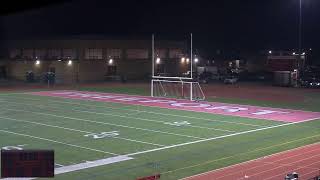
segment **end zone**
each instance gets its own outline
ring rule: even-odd
[[[302,122],[315,120],[320,118],[320,112],[314,112],[297,110],[285,109],[266,107],[232,104],[213,102],[195,102],[187,100],[182,100],[166,98],[155,98],[144,96],[137,96],[120,94],[108,93],[102,93],[79,91],[44,91],[40,92],[31,92],[27,94],[44,96],[57,97],[73,99],[87,100],[103,102],[109,102],[125,104],[136,105],[148,106],[171,109],[199,112],[223,115],[259,119],[270,120],[290,123],[291,122]]]

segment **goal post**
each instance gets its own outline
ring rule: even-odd
[[[152,97],[163,97],[181,99],[187,99],[192,101],[201,100],[205,100],[205,96],[199,82],[180,80],[156,79],[152,79],[151,83],[152,89]]]
[[[152,33],[152,68],[151,93],[150,93],[152,97],[164,97],[179,98],[192,100],[204,100],[205,98],[204,94],[199,83],[193,80],[193,66],[195,65],[193,60],[192,41],[193,37],[191,32],[190,37],[190,50],[187,50],[185,44],[181,48],[181,53],[173,57],[169,55],[167,58],[162,59],[161,52],[158,48],[157,54],[155,54],[156,49],[155,46],[155,37]]]

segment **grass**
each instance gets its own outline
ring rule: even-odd
[[[0,110],[0,147],[22,145],[26,149],[54,149],[56,154],[55,159],[56,163],[66,166],[115,156],[128,154],[193,142],[205,139],[272,126],[280,125],[283,123],[271,121],[252,119],[166,109],[109,103],[36,96],[25,94],[0,94],[1,105]],[[54,179],[101,180],[109,179],[116,180],[133,179],[158,173],[162,174],[161,179],[172,180],[215,169],[293,148],[320,141],[320,120],[290,125],[198,143],[164,149],[130,156],[135,159],[89,169],[58,175]],[[118,131],[119,135],[112,138],[95,139],[84,136],[91,133],[111,132],[111,131]],[[167,123],[187,121],[194,126],[172,126]],[[123,88],[112,88],[103,91],[121,92]],[[142,89],[136,89],[129,92],[140,92]]]

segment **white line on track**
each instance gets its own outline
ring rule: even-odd
[[[288,164],[284,164],[280,166],[277,166],[271,169],[267,169],[264,171],[259,171],[258,173],[252,174],[251,173],[250,177],[260,175],[258,174],[263,174],[263,173],[271,171],[271,172],[276,169],[278,169],[282,167],[288,166],[292,166],[292,164],[296,164],[295,163],[303,161],[309,159],[316,157],[320,156],[319,155],[316,155],[306,158],[303,159],[298,161],[293,162]],[[277,174],[277,175],[266,178],[265,180],[273,178],[276,176],[278,176],[282,174]],[[300,169],[303,167],[298,167],[293,170],[294,171],[298,169]],[[309,164],[312,165],[316,163],[317,163],[319,162],[316,162]],[[243,179],[245,178],[241,178],[239,179]],[[314,169],[316,168],[311,168]]]
[[[38,139],[46,141],[69,146],[78,148],[88,150],[102,153],[106,154],[115,155],[120,155],[118,154],[109,152],[96,149],[86,147],[72,144],[68,143],[66,143],[50,139],[34,136],[26,134],[14,132],[13,131],[3,130],[0,129],[0,132],[4,132],[5,133],[17,135],[21,136],[28,137],[35,139]]]
[[[260,127],[265,127],[262,125],[258,125],[246,123],[235,122],[219,120],[212,119],[206,118],[202,118],[198,117],[188,116],[173,114],[163,113],[151,111],[142,110],[138,110],[127,108],[123,108],[126,107],[130,107],[130,106],[121,104],[124,107],[118,108],[108,105],[104,106],[84,104],[79,103],[62,101],[54,100],[47,100],[45,101],[52,102],[63,104],[69,104],[81,106],[94,107],[106,108],[106,107],[110,109],[115,109],[131,111],[137,112],[141,112],[145,113],[161,115],[177,117],[185,118],[202,120],[206,121],[215,122],[219,122],[231,124],[235,124],[247,126]],[[20,97],[15,97],[13,98],[21,99],[37,101],[42,101],[43,99],[30,98]],[[96,101],[88,99],[84,101],[95,102],[99,102],[97,101]],[[109,102],[104,102],[105,104],[110,103],[119,104],[121,103]],[[75,101],[77,99],[68,99],[68,101],[71,100]],[[54,98],[58,98],[62,99],[62,98],[63,97],[56,97]],[[132,106],[136,106],[134,105],[130,105]],[[66,99],[67,98],[63,98],[64,99]]]
[[[80,130],[76,129],[68,128],[60,126],[45,124],[46,123],[41,123],[30,121],[24,120],[20,120],[12,118],[0,116],[0,119],[4,119],[14,121],[20,122],[24,122],[38,125],[50,127],[62,129],[70,131],[74,131],[83,133],[87,133],[90,134],[95,132],[93,132]],[[147,142],[137,140],[127,139],[129,138],[116,137],[112,137],[112,138],[125,140],[128,141],[140,143],[151,145],[163,147],[166,145],[163,145]]]
[[[137,117],[135,117],[127,115],[127,116],[111,113],[106,113],[91,111],[93,110],[88,111],[77,108],[71,108],[70,110],[78,112],[93,114],[95,114],[107,116],[111,116],[124,118],[129,119],[134,119],[144,121],[159,123],[164,124],[169,122],[167,121],[162,121],[149,119]],[[206,129],[210,130],[228,132],[233,133],[236,131],[233,131],[222,129],[206,127],[201,126],[189,125],[184,125],[187,126],[195,128]],[[51,109],[63,110],[60,108],[50,106],[38,105],[33,105],[31,106],[42,108],[47,107]],[[6,103],[17,104],[25,105],[25,103],[21,103],[13,102],[6,101]],[[169,123],[171,123],[170,121]]]
[[[212,172],[221,171],[225,169],[238,166],[243,165],[256,161],[261,160],[267,158],[276,156],[291,152],[292,151],[298,150],[300,149],[307,148],[311,146],[317,145],[320,143],[318,142],[316,143],[307,145],[299,147],[296,148],[283,151],[269,155],[261,157],[247,161],[232,165],[209,171],[194,175],[187,177],[186,177],[180,180],[186,180],[190,178],[197,177],[212,173]]]
[[[273,162],[265,162],[261,161],[261,165],[259,165],[249,168],[245,169],[248,171],[248,170],[252,170],[258,168],[271,164],[278,165],[280,165],[276,163],[287,159],[288,159],[299,156],[309,153],[316,151],[319,151],[319,149],[315,149],[305,152],[301,153],[303,154],[298,154],[291,156],[283,158],[280,158]],[[239,171],[235,171],[235,172],[228,174],[226,174],[225,176],[221,176],[217,179],[219,179],[235,174],[239,173]],[[284,166],[291,166],[289,165],[294,163],[292,163],[288,164],[285,163],[281,165]],[[271,169],[267,169],[268,172]],[[317,156],[319,156],[318,154]],[[312,157],[314,157],[313,155]],[[303,160],[305,160],[304,158]],[[279,168],[278,166],[277,168]]]
[[[102,124],[107,125],[116,126],[120,127],[133,129],[146,131],[159,133],[164,134],[179,136],[183,137],[187,137],[197,139],[201,139],[203,140],[207,138],[203,138],[194,136],[179,134],[163,131],[147,129],[135,127],[123,125],[116,124],[104,122],[99,121],[95,121],[86,119],[70,117],[66,116],[52,114],[46,113],[36,112],[24,110],[11,109],[7,108],[1,108],[4,109],[12,111],[22,112],[26,112],[31,113],[42,115],[56,117],[67,119],[70,119],[78,121],[89,122],[98,124]]]

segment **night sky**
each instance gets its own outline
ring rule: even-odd
[[[298,24],[299,0],[213,0],[209,1],[193,0],[186,1],[174,0],[169,1],[139,0],[119,0],[115,1],[97,0],[73,0],[44,5],[39,5],[35,3],[28,5],[28,9],[23,10],[19,9],[1,14],[1,39],[24,39],[50,37],[65,37],[71,35],[102,35],[112,37],[131,36],[129,37],[143,36],[148,37],[154,32],[158,38],[169,39],[187,39],[189,32],[193,33],[195,47],[204,51],[209,54],[219,49],[255,50],[270,49],[298,49]],[[316,51],[320,48],[320,0],[303,0],[303,47],[307,49],[312,48]],[[24,6],[16,2],[15,7]]]

